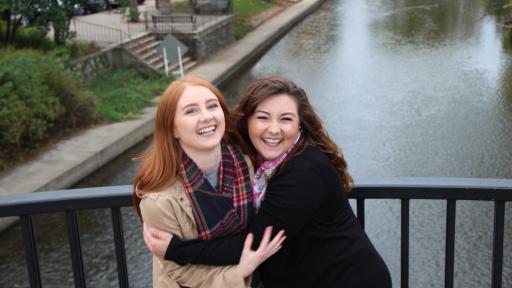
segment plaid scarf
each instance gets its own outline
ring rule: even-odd
[[[252,196],[252,189],[248,166],[242,153],[236,148],[221,141],[221,160],[218,173],[218,186],[217,191],[206,179],[204,174],[188,155],[183,152],[182,156],[181,173],[186,194],[191,202],[192,209],[197,228],[199,239],[205,240],[209,240],[213,238],[237,233],[245,229],[253,213]]]
[[[285,159],[292,151],[295,147],[301,136],[301,132],[299,129],[297,137],[294,143],[289,147],[287,151],[278,157],[274,159],[266,161],[263,158],[259,153],[257,161],[259,165],[252,182],[253,190],[253,196],[254,206],[257,210],[261,206],[261,202],[263,201],[265,197],[268,184],[270,178],[273,174],[276,169]]]

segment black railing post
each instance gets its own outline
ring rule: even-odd
[[[146,11],[143,12],[144,18],[144,26],[145,30],[143,31],[147,32],[149,31],[148,20],[149,22],[148,12]]]
[[[493,240],[493,247],[492,270],[492,288],[501,288],[502,286],[503,255],[504,233],[505,201],[495,201],[494,227]]]
[[[67,210],[66,213],[66,219],[70,249],[73,271],[75,287],[85,288],[86,286],[85,277],[81,247],[79,231],[79,226],[78,222],[77,213],[75,210]]]
[[[21,215],[21,226],[26,257],[30,286],[30,287],[35,288],[42,287],[41,282],[37,249],[33,224],[31,215]]]
[[[357,201],[357,217],[363,229],[365,228],[365,202],[364,204],[365,199],[363,198],[358,198]]]
[[[118,275],[119,287],[123,288],[125,287],[129,287],[129,282],[128,275],[126,258],[123,232],[121,212],[119,207],[112,207],[111,210],[112,221],[114,236],[115,249],[116,253],[117,269]]]
[[[446,224],[445,263],[445,288],[452,288],[454,279],[454,258],[455,232],[456,210],[456,200],[451,199],[447,201]]]
[[[407,288],[409,283],[409,199],[402,199],[401,202],[401,288]]]

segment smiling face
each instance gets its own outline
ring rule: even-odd
[[[249,138],[257,151],[266,160],[271,160],[276,158],[286,152],[294,143],[298,135],[300,119],[299,120],[298,106],[295,100],[290,96],[286,94],[277,94],[266,99],[256,106],[254,113],[249,117],[247,121]]]
[[[191,157],[200,153],[208,152],[218,148],[225,131],[225,121],[224,114],[218,99],[215,94],[205,87],[201,86],[187,86],[181,96],[177,103],[177,108],[174,120],[174,135],[178,140],[184,151]]]

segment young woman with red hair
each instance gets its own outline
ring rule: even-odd
[[[239,138],[222,95],[218,89],[206,81],[193,77],[187,77],[173,82],[161,96],[157,111],[153,141],[147,154],[142,157],[138,172],[134,180],[134,205],[144,224],[167,231],[183,239],[189,240],[194,239],[207,240],[233,235],[245,230],[253,214],[253,206],[251,180],[252,166],[248,157],[244,156],[238,146]],[[284,238],[282,231],[270,242],[271,229],[267,229],[259,247],[256,251],[251,250],[252,236],[248,237],[238,265],[221,266],[187,265],[180,266],[173,262],[153,257],[153,287],[250,287],[250,276],[256,267],[279,249]]]

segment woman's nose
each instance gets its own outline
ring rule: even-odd
[[[281,130],[278,123],[274,121],[272,121],[267,128],[268,132],[272,134],[278,134],[280,131]]]
[[[207,109],[203,109],[201,110],[200,121],[204,122],[209,121],[213,119],[213,114]]]

